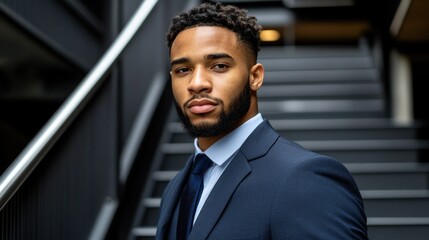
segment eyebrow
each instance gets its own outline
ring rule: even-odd
[[[229,54],[223,53],[212,53],[214,54],[209,54],[204,58],[212,60],[215,59],[220,59],[224,58],[233,59]],[[178,64],[189,63],[190,61],[190,59],[185,57],[177,59],[176,59],[170,62],[172,63],[170,63],[171,67]]]
[[[185,63],[190,62],[190,59],[188,58],[181,58],[171,61],[171,67],[172,67],[177,64],[181,64]]]
[[[230,54],[222,53],[213,53],[215,54],[210,54],[205,57],[208,59],[217,59],[226,58],[233,59],[232,56],[228,55]]]

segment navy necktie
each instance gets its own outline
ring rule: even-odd
[[[204,154],[198,154],[195,158],[192,169],[191,173],[189,176],[187,184],[185,186],[181,196],[179,210],[179,215],[177,229],[177,240],[186,240],[191,230],[193,225],[193,221],[196,209],[204,187],[203,180],[204,174],[208,168],[212,165],[212,161]]]

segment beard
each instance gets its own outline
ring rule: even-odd
[[[176,103],[176,109],[180,119],[185,129],[191,137],[214,137],[233,130],[238,124],[248,111],[250,107],[251,90],[249,80],[247,82],[239,94],[234,97],[231,102],[226,111],[223,101],[220,99],[211,97],[205,94],[197,94],[195,95],[183,105],[183,109],[185,109],[188,102],[194,99],[202,98],[206,98],[211,99],[217,102],[222,108],[221,112],[218,117],[217,121],[214,123],[202,123],[197,125],[193,125],[188,115],[186,115],[180,106]]]

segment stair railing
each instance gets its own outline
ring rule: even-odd
[[[105,53],[66,100],[12,163],[0,177],[0,211],[4,207],[11,198],[41,161],[51,148],[65,131],[97,91],[106,78],[104,78],[125,48],[135,35],[155,6],[159,0],[144,0],[135,13]]]

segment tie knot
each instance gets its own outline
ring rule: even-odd
[[[192,171],[193,174],[203,175],[206,171],[212,164],[213,163],[209,157],[208,157],[204,154],[198,154],[195,158],[195,159]]]

